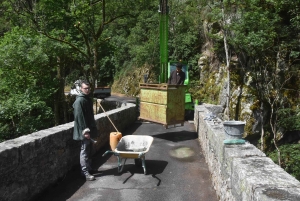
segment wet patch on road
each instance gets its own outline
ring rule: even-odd
[[[188,162],[194,161],[195,151],[194,152],[193,148],[184,146],[180,146],[178,147],[179,146],[172,148],[169,152],[170,156],[181,161]]]

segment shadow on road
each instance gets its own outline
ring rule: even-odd
[[[44,191],[33,199],[31,200],[36,201],[64,201],[71,197],[77,191],[86,183],[86,181],[85,177],[81,175],[81,168],[79,164],[75,166],[74,166],[65,176],[57,181],[57,182],[50,186]],[[102,155],[105,151],[109,149],[109,145],[106,145],[93,156],[93,162],[92,164],[93,168],[99,167],[105,163],[110,156],[108,156],[102,157]]]
[[[116,168],[109,169],[105,170],[101,170],[103,171],[101,176],[110,175],[122,175],[123,173],[128,171],[129,172],[133,174],[144,174],[143,168],[141,166],[137,166],[134,164],[125,164],[125,165],[122,172],[120,173],[118,173],[117,166],[118,165],[116,162]],[[152,175],[161,174],[164,170],[166,167],[168,163],[167,161],[157,160],[148,160],[146,159],[145,161],[146,165],[147,175]],[[130,159],[126,160],[130,163],[131,160]]]
[[[144,174],[144,171],[142,167],[141,166],[137,166],[134,164],[125,164],[122,172],[120,173],[118,173],[117,163],[116,162],[116,167],[111,169],[103,170],[102,168],[102,173],[100,176],[102,177],[112,175],[116,176],[120,176],[125,173],[130,173],[130,176],[126,178],[123,182],[124,185],[133,175],[138,174]],[[146,162],[146,167],[147,175],[152,175],[152,177],[157,179],[158,181],[157,186],[159,186],[161,182],[161,181],[157,176],[158,174],[162,174],[168,164],[168,162],[167,161],[157,160],[147,160],[146,158],[145,164]],[[132,161],[134,161],[129,159],[128,162]]]
[[[66,175],[51,186],[48,187],[48,188],[35,198],[32,200],[41,201],[51,201],[55,198],[56,201],[64,201],[71,197],[77,190],[81,188],[81,187],[86,181],[84,177],[80,174],[80,165],[73,167]],[[60,196],[55,196],[55,195],[59,195]]]
[[[174,142],[177,142],[190,140],[197,139],[198,137],[197,133],[195,132],[183,131],[179,131],[181,132],[168,132],[160,134],[152,135],[152,137],[157,138]]]

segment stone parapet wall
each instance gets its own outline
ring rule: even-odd
[[[298,201],[300,200],[300,182],[277,165],[262,152],[253,145],[247,142],[242,145],[224,145],[223,141],[225,138],[223,123],[219,118],[215,121],[205,120],[205,117],[212,112],[217,116],[216,111],[222,111],[219,106],[205,104],[201,105],[195,106],[194,122],[199,138],[200,143],[210,170],[214,187],[221,201],[277,201],[281,200]]]
[[[73,141],[73,130],[74,122],[66,124],[40,131],[11,140],[0,143],[0,201],[10,200],[14,201],[25,200],[30,200],[49,186],[65,175],[70,169],[79,164],[80,141]],[[106,112],[120,132],[135,122],[137,118],[137,112],[135,104],[128,103],[120,108]],[[99,132],[97,138],[94,139],[98,141],[95,147],[96,151],[109,143],[109,133],[116,131],[105,114],[102,113],[95,116]]]

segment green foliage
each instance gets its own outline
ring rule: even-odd
[[[1,125],[0,140],[8,139],[33,132],[53,125],[53,115],[51,107],[49,107],[49,99],[55,91],[56,85],[51,74],[53,74],[54,69],[49,66],[50,58],[45,52],[43,48],[47,42],[44,38],[33,34],[32,32],[20,29],[16,27],[10,32],[5,35],[0,42],[0,70],[2,78],[0,88],[2,95],[0,98],[0,123]]]
[[[276,27],[277,24],[280,20],[279,16],[268,6],[261,5],[259,1],[253,1],[256,3],[250,2],[246,4],[242,3],[238,4],[240,9],[237,14],[239,17],[235,18],[233,23],[231,23],[228,27],[232,34],[232,37],[230,37],[230,43],[234,46],[236,50],[241,49],[249,54],[249,56],[255,55],[266,50],[274,45],[274,40],[277,36]],[[248,7],[242,7],[246,5]]]
[[[8,7],[7,6],[4,0],[0,1],[1,6],[0,15],[0,36],[1,38],[4,34],[5,33],[11,29],[10,18],[7,14]]]
[[[280,145],[281,159],[281,166],[284,170],[292,175],[297,179],[300,180],[300,144],[286,144],[281,146]],[[269,152],[269,157],[276,163],[278,164],[278,154],[276,150],[270,153]]]
[[[107,34],[111,36],[110,43],[113,48],[113,56],[109,58],[113,65],[114,71],[114,77],[117,82],[121,76],[124,76],[124,71],[131,70],[132,67],[139,68],[146,64],[151,67],[150,72],[155,74],[156,69],[159,65],[159,25],[157,7],[157,2],[151,1],[141,3],[136,3],[136,10],[131,10],[131,14],[135,17],[128,17],[120,19],[116,21],[108,27]]]
[[[53,81],[51,75],[55,69],[49,66],[49,58],[45,51],[44,47],[48,45],[44,37],[36,36],[31,32],[17,28],[16,27],[13,31],[5,35],[0,44],[0,62],[3,78],[0,82],[5,83],[6,86],[0,86],[0,89],[7,90],[7,86],[10,90],[5,92],[13,95],[14,93],[23,92],[28,89],[28,86],[33,86],[47,99],[46,94],[50,94],[53,93],[53,88],[56,85],[50,84],[54,82]],[[47,91],[42,87],[46,87],[47,84]]]
[[[137,64],[137,66],[141,66],[146,63],[156,64],[159,59],[159,42],[158,44],[159,39],[158,30],[159,25],[158,20],[158,12],[153,13],[154,7],[153,5],[151,9],[142,11],[138,16],[136,25],[130,29],[130,34],[127,39],[128,49],[129,47],[129,53],[132,59],[133,63]]]
[[[53,116],[52,109],[46,105],[45,101],[38,100],[38,97],[35,97],[36,95],[32,93],[29,88],[24,94],[17,94],[13,97],[6,100],[0,103],[0,142],[5,140],[12,139],[17,137],[35,132],[40,130],[48,128],[54,125],[54,120]]]
[[[289,131],[300,130],[300,109],[295,109],[295,110],[291,108],[286,108],[284,109],[280,109],[277,111],[278,121],[278,126],[282,128],[286,131]]]
[[[193,57],[196,55],[198,56],[201,51],[201,46],[203,42],[201,39],[199,34],[202,32],[200,13],[199,5],[199,1],[170,1],[170,10],[169,25],[170,29],[169,36],[169,60],[181,60],[190,62],[197,58]]]

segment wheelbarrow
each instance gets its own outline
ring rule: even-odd
[[[109,153],[111,153],[116,156],[117,156],[118,160],[118,173],[121,173],[125,164],[127,159],[129,158],[131,159],[135,159],[135,165],[138,166],[142,163],[143,170],[145,175],[147,174],[145,160],[145,156],[147,152],[148,152],[153,141],[153,137],[149,136],[137,135],[128,135],[123,137],[122,137],[120,141],[119,141],[115,150],[111,151],[107,151],[102,155],[104,156]]]

